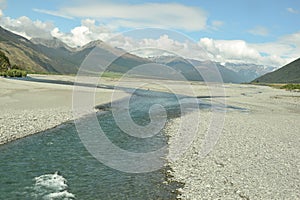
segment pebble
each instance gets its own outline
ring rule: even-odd
[[[243,93],[250,93],[254,95],[242,101],[238,95],[239,85],[230,85],[226,92],[228,96],[227,104],[246,108],[251,111],[246,115],[239,112],[231,111],[226,113],[224,128],[222,134],[213,150],[205,157],[196,159],[195,155],[202,150],[203,135],[208,130],[210,122],[211,116],[209,111],[200,110],[201,122],[199,126],[197,137],[186,151],[176,161],[170,160],[169,164],[171,169],[172,180],[184,183],[182,188],[176,190],[181,192],[177,197],[183,200],[202,199],[300,199],[300,170],[299,166],[300,160],[300,142],[299,138],[300,128],[300,97],[295,97],[292,103],[288,98],[275,99],[269,97],[277,95],[284,96],[287,92],[280,90],[276,90],[264,87],[258,101],[255,94],[256,86],[245,86],[241,89]],[[178,143],[176,139],[180,134],[175,133],[182,120],[177,118],[172,120],[167,124],[166,133],[169,139],[169,152],[178,149]],[[186,123],[192,123],[196,115],[190,113],[181,117],[188,119]],[[294,108],[298,108],[297,113]]]
[[[1,123],[0,130],[1,134],[0,135],[0,144],[8,143],[9,142],[39,132],[52,128],[72,119],[72,112],[65,108],[58,108],[56,109],[44,109],[26,110],[18,111],[2,112],[1,114],[0,125]]]

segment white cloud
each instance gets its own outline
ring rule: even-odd
[[[66,15],[64,15],[60,13],[55,11],[51,11],[42,9],[35,9],[37,8],[33,9],[33,11],[41,13],[55,16],[64,18],[68,19],[72,19],[74,18]]]
[[[281,41],[285,43],[288,43],[292,45],[296,45],[296,46],[300,47],[300,31],[295,33],[287,35],[286,35],[280,38],[280,42]]]
[[[43,12],[54,13],[56,16],[59,12],[61,15],[84,18],[93,18],[102,21],[109,21],[110,24],[121,27],[138,28],[152,26],[150,27],[170,28],[191,31],[205,30],[206,26],[207,17],[205,12],[199,8],[184,5],[176,3],[155,3],[133,4],[118,4],[89,1],[83,4],[70,7],[64,7],[57,11],[47,11],[43,10]]]
[[[260,44],[256,44],[254,47],[259,50],[268,54],[287,58],[286,60],[290,62],[291,61],[296,59],[300,57],[300,31],[298,32],[280,37],[276,42]]]
[[[51,37],[50,31],[53,30],[54,26],[53,23],[49,22],[43,22],[38,20],[34,21],[25,16],[23,16],[16,19],[13,19],[9,17],[2,17],[0,20],[2,26],[7,29],[15,33],[23,36],[29,39],[33,37],[36,37],[47,38]]]
[[[108,28],[103,26],[97,26],[95,20],[87,19],[81,21],[81,26],[76,27],[71,30],[70,33],[65,33],[61,32],[58,28],[56,28],[51,31],[51,35],[54,37],[58,38],[67,44],[73,47],[82,46],[92,41],[97,40],[106,40],[114,35],[114,34],[111,29]]]
[[[252,62],[258,59],[260,55],[255,49],[249,47],[245,41],[239,40],[215,40],[207,38],[203,38],[199,40],[199,45],[205,49],[212,55],[214,59],[221,62],[225,62],[229,60],[232,61],[247,60]]]
[[[293,57],[295,56],[294,50],[288,48],[286,44],[282,44],[278,41],[273,43],[263,44],[249,44],[242,40],[215,40],[207,38],[203,38],[199,40],[199,45],[201,46],[209,52],[213,60],[220,62],[246,63],[260,64],[269,66],[280,67],[287,63],[298,57]]]
[[[267,36],[269,34],[269,30],[265,27],[262,26],[258,26],[248,31],[250,33],[254,35],[265,36]]]
[[[279,43],[287,46],[287,50],[285,56],[290,58],[295,59],[300,57],[300,30],[299,32],[288,35],[286,35],[280,38],[278,42]]]
[[[293,57],[294,59],[294,55],[290,53],[295,50],[290,46],[288,44],[284,44],[279,42],[273,42],[271,43],[267,43],[251,44],[249,45],[250,47],[255,49],[263,54],[268,55],[274,55],[282,57]]]
[[[299,12],[299,11],[292,8],[287,8],[286,10],[291,13],[294,14],[298,14]]]

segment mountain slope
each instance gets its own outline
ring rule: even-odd
[[[28,40],[20,36],[6,30],[1,27],[0,28],[0,50],[4,52],[9,59],[12,65],[16,64],[17,65],[21,68],[31,72],[48,72],[46,71],[56,72],[54,68],[51,65],[51,60],[46,56],[38,52],[34,47],[33,43],[32,43]]]
[[[253,82],[272,83],[300,83],[300,58],[290,63],[275,71],[264,75],[254,80]]]
[[[69,59],[78,64],[78,68],[87,56],[92,50],[101,56],[97,58],[95,65],[95,66],[96,67],[89,69],[98,73],[99,69],[97,69],[97,65],[111,62],[111,59],[116,58],[107,68],[107,71],[109,71],[121,73],[125,73],[129,70],[139,65],[145,64],[151,62],[147,59],[136,56],[118,48],[115,48],[111,46],[100,40],[96,40],[98,41],[93,41],[78,49],[70,55]]]
[[[34,48],[41,53],[47,56],[51,61],[51,65],[53,66],[54,70],[58,72],[58,73],[67,74],[73,74],[77,73],[80,64],[84,58],[85,57],[80,57],[79,59],[75,59],[72,57],[76,50],[69,47],[65,44],[56,38],[50,39],[33,38],[31,41],[35,46]]]

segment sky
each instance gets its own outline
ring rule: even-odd
[[[122,37],[114,41],[114,45],[127,50],[137,49],[148,45],[160,47],[164,44],[164,48],[171,51],[176,51],[186,57],[197,58],[198,52],[195,47],[203,49],[208,52],[210,59],[223,63],[227,62],[242,63],[251,63],[269,66],[280,67],[300,57],[300,0],[294,0],[213,0],[202,0],[192,1],[176,0],[172,1],[166,0],[156,1],[124,0],[29,0],[0,0],[0,26],[29,39],[37,37],[47,38],[56,37],[72,47],[82,46],[93,40],[101,40],[106,41],[121,33]],[[191,39],[194,43],[178,40],[167,33],[157,34],[151,38],[148,34],[141,34],[139,40],[125,36],[124,32],[144,28],[154,28],[152,27],[175,31]]]

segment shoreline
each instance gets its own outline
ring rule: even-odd
[[[1,111],[0,116],[0,146],[16,140],[51,129],[74,119],[72,111],[72,103],[73,85],[69,85],[48,83],[24,81],[19,79],[12,79],[0,78],[0,85],[1,89],[0,96],[0,107]],[[95,94],[95,105],[101,105],[110,102],[111,97],[113,90],[100,88],[97,88]],[[54,76],[48,75],[29,75],[32,77],[41,79],[57,81],[55,80],[74,81],[76,77],[74,76],[66,76],[58,75]],[[118,98],[124,98],[127,94],[122,91],[117,91],[118,94]],[[110,83],[109,79],[106,83]]]
[[[31,74],[25,80],[21,78],[6,78],[0,77],[0,86],[2,90],[0,93],[0,108],[2,112],[0,114],[0,145],[8,143],[55,127],[74,119],[72,111],[72,99],[73,85],[69,83],[75,82],[76,76],[62,75],[53,75]],[[97,88],[95,99],[95,109],[105,107],[107,103],[110,103],[112,94],[117,92],[110,89],[104,88]],[[103,85],[115,87],[113,86],[119,85],[115,78],[101,78],[101,80]],[[142,79],[134,79],[130,78],[124,82],[125,87],[134,87],[144,80]],[[125,91],[117,91],[119,96],[114,95],[114,100],[120,99],[128,95]],[[159,91],[166,91],[157,85],[153,84],[143,89],[151,89]],[[39,80],[42,82],[32,81],[28,81],[31,79]],[[170,84],[169,80],[162,80]],[[57,81],[60,83],[55,83]]]
[[[7,142],[0,144],[0,147],[11,144],[11,143],[18,142],[18,141],[26,138],[29,137],[36,135],[41,134],[45,132],[53,130],[61,127],[66,125],[70,123],[73,123],[73,119],[69,120],[68,120],[61,123],[57,125],[56,125],[53,127],[48,128],[44,130],[44,129],[40,131],[32,133],[33,134],[27,134],[19,138],[13,139],[8,142]]]

